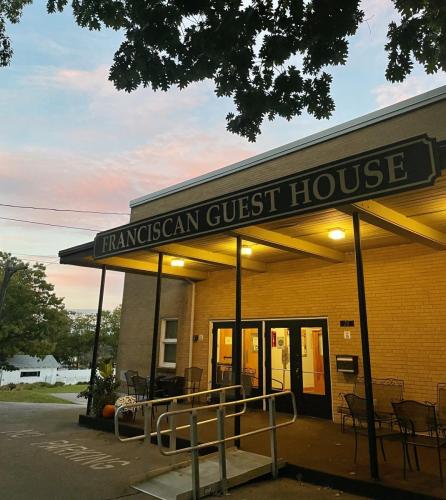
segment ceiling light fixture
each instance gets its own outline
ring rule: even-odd
[[[328,233],[329,238],[333,240],[340,240],[345,238],[345,232],[344,230],[339,228],[337,228],[330,230]]]
[[[249,256],[252,255],[252,247],[246,246],[242,246],[241,250],[241,254],[245,256]]]
[[[185,263],[186,262],[182,259],[172,259],[172,261],[170,263],[171,266],[174,267],[184,267]]]

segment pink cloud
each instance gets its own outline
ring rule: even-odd
[[[65,297],[65,304],[68,309],[97,309],[100,280],[100,270],[64,265],[49,265],[47,268],[47,276],[49,281],[55,285],[55,291],[58,296]],[[124,275],[123,273],[113,272],[108,271],[106,277],[106,282],[104,296],[104,309],[112,309],[121,303]]]
[[[154,137],[151,142],[131,150],[105,156],[89,157],[80,153],[32,148],[21,151],[0,151],[0,196],[3,202],[28,205],[127,212],[129,200],[245,158],[253,153],[254,146],[244,146],[239,139],[212,131],[190,130],[182,133],[178,130]],[[95,233],[66,229],[50,228],[23,223],[0,221],[2,229],[0,237],[0,249],[17,253],[56,256],[59,250],[93,240]],[[71,308],[95,308],[97,303],[98,271],[68,266],[48,265],[48,279],[55,284],[58,295],[66,297],[66,304]],[[85,214],[56,213],[2,208],[2,216],[50,222],[56,224],[91,228],[100,230],[126,223],[128,217]],[[122,276],[110,277],[109,307],[115,306],[122,300]]]
[[[396,103],[435,88],[446,83],[446,74],[442,72],[435,75],[431,75],[421,74],[417,75],[411,74],[404,82],[398,83],[387,83],[377,86],[372,92],[375,98],[377,106],[380,108]]]

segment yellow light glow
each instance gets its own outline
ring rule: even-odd
[[[241,250],[241,254],[245,256],[249,256],[252,255],[252,248],[248,246],[242,246]]]
[[[340,240],[345,238],[345,232],[343,229],[337,228],[329,231],[328,234],[329,238],[335,240]]]
[[[185,263],[186,262],[182,259],[173,259],[170,264],[171,264],[172,267],[184,267]]]

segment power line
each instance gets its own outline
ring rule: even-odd
[[[16,222],[27,223],[31,224],[48,226],[53,227],[72,229],[81,230],[85,231],[98,232],[103,231],[100,229],[96,229],[79,227],[63,225],[53,224],[27,220],[11,218],[4,217],[0,217],[0,220],[14,221]]]
[[[60,212],[85,213],[91,214],[112,215],[116,215],[129,216],[129,213],[113,212],[97,211],[85,210],[65,209],[49,207],[44,207],[26,206],[11,204],[0,203],[0,206],[6,207],[26,209],[39,210],[51,211]]]
[[[12,256],[29,257],[36,257],[40,258],[51,259],[58,258],[58,256],[56,255],[51,255],[31,254],[25,253],[11,252],[4,252],[7,253],[14,255]]]

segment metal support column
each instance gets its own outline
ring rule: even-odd
[[[360,315],[360,323],[363,363],[365,393],[367,412],[368,442],[369,448],[370,472],[373,479],[379,479],[375,425],[372,382],[369,343],[367,313],[364,277],[361,246],[360,227],[360,215],[355,211],[352,216],[353,220],[357,282],[359,311]]]
[[[236,236],[237,244],[236,271],[235,315],[235,326],[233,342],[232,357],[232,361],[233,385],[241,385],[242,355],[242,334],[241,299],[242,295],[241,270],[241,260],[242,240],[241,236]],[[235,435],[240,434],[240,416],[236,416],[234,420],[234,431]],[[240,391],[237,391],[236,399],[240,399]],[[236,446],[240,446],[240,440],[235,441]]]
[[[91,366],[90,380],[89,385],[89,394],[87,402],[87,415],[90,415],[91,411],[92,401],[92,396],[91,391],[93,386],[97,368],[97,359],[101,326],[103,299],[105,283],[106,271],[106,266],[104,265],[102,266],[101,279],[98,306],[96,321],[95,334],[93,350]]]
[[[157,280],[156,285],[156,293],[154,317],[153,332],[151,361],[149,387],[149,400],[153,400],[155,392],[155,382],[157,357],[159,330],[160,304],[161,297],[162,277],[163,253],[159,253],[158,258]]]

